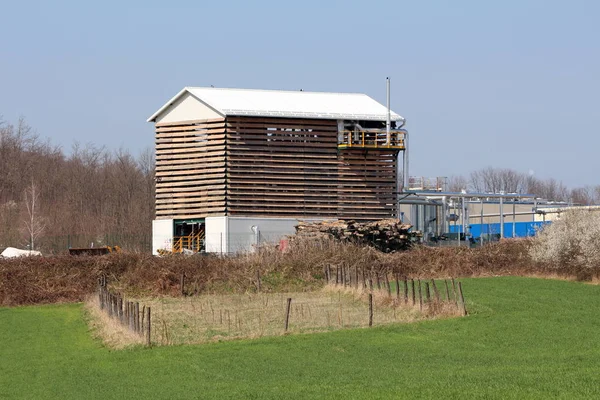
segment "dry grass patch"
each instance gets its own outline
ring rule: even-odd
[[[292,299],[288,333],[293,334],[324,332],[342,329],[367,327],[369,321],[368,292],[360,290],[331,286],[327,286],[321,290],[309,292],[275,293],[256,293],[221,295],[203,295],[184,298],[171,298],[142,299],[137,301],[152,308],[152,342],[160,345],[191,344],[282,335],[284,331],[287,302],[288,297]],[[425,305],[421,311],[418,304],[413,307],[410,302],[404,305],[403,297],[400,301],[377,289],[374,293],[374,325],[382,325],[395,323],[407,323],[426,319],[455,316],[459,315],[455,303],[441,302],[437,304]]]
[[[111,348],[120,349],[126,348],[131,346],[144,344],[144,338],[134,333],[115,319],[109,317],[105,312],[100,309],[100,305],[98,297],[94,295],[88,297],[84,304],[84,308],[88,316],[88,321],[94,336],[102,341],[104,345]]]

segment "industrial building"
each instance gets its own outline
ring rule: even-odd
[[[260,242],[273,241],[293,232],[298,220],[348,219],[369,220],[399,218],[398,197],[404,183],[400,182],[401,170],[407,171],[408,132],[403,128],[405,119],[389,109],[389,88],[388,84],[388,108],[364,94],[186,87],[156,111],[147,121],[155,123],[156,145],[156,218],[153,222],[153,255],[163,251],[200,251],[226,253],[250,250]]]

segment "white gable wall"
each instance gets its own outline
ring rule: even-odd
[[[189,93],[185,93],[159,115],[157,116],[156,121],[158,123],[165,123],[198,120],[222,118],[223,116],[204,104],[192,95]]]

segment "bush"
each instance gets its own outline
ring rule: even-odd
[[[556,220],[551,224],[546,226],[541,230],[533,241],[529,254],[534,261],[545,263],[556,269],[570,268],[579,276],[580,274],[589,275],[589,270],[598,270],[600,266],[600,213],[592,210],[571,210],[563,213],[560,218]]]
[[[274,292],[311,290],[323,286],[323,269],[330,264],[334,274],[336,266],[344,266],[353,271],[392,271],[403,276],[419,278],[520,274],[536,273],[528,253],[529,240],[508,240],[475,249],[461,248],[434,248],[417,246],[411,251],[385,254],[370,247],[333,240],[316,240],[300,239],[294,241],[285,253],[273,247],[266,247],[255,253],[221,257],[208,255],[156,257],[134,253],[113,254],[99,257],[81,256],[36,257],[0,260],[0,305],[13,305],[81,301],[97,288],[97,278],[106,274],[111,290],[137,296],[180,296],[180,281],[182,273],[186,274],[185,287],[187,295],[202,293],[242,293],[256,290],[257,268],[262,278],[262,290]]]

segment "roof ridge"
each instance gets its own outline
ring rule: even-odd
[[[335,92],[315,91],[293,90],[267,89],[240,88],[213,87],[193,86],[189,86],[185,87],[186,90],[195,89],[220,90],[237,90],[241,91],[264,92],[291,93],[312,93],[330,95],[359,95],[369,97],[371,97],[364,93],[354,92]]]

